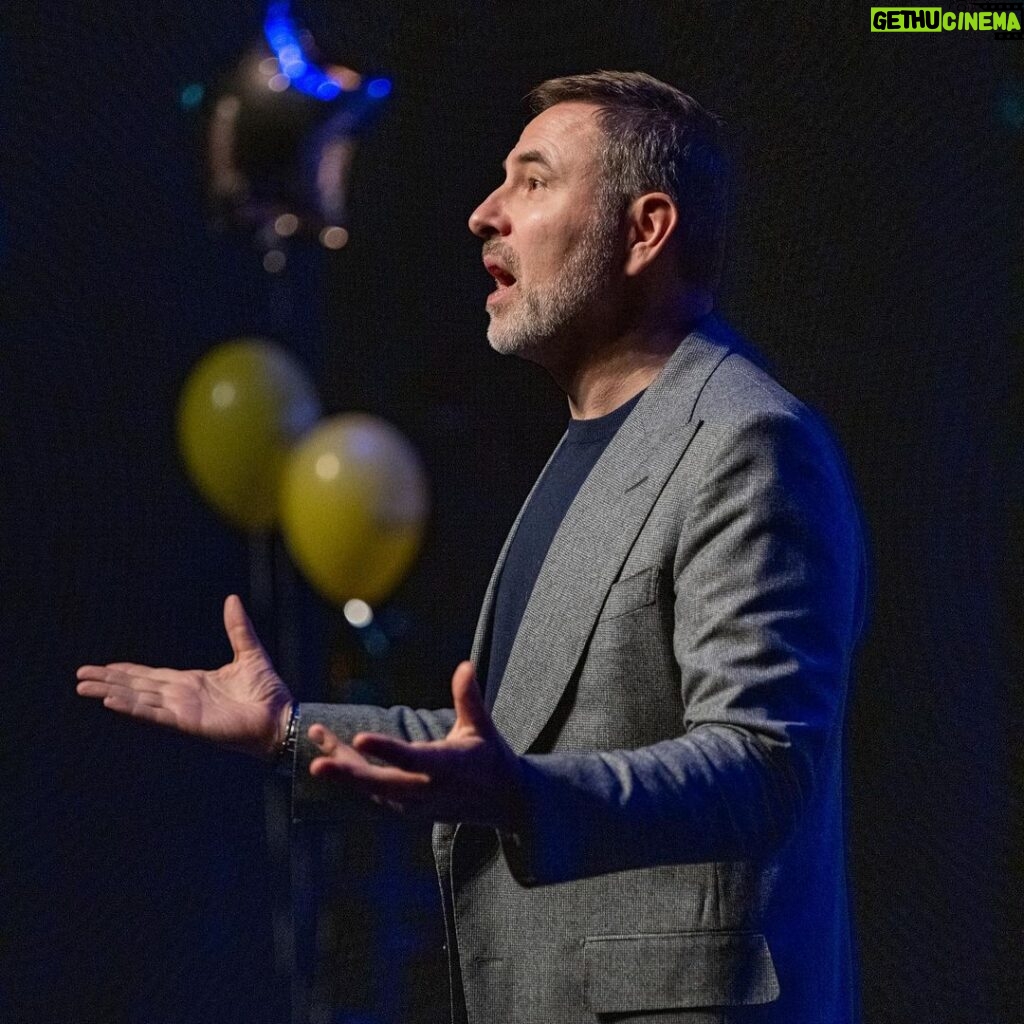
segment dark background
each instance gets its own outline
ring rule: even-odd
[[[768,355],[783,382],[827,416],[846,449],[867,521],[873,563],[872,612],[858,660],[849,721],[850,848],[865,1022],[1016,1024],[1023,1020],[1021,859],[1022,603],[1022,142],[1024,138],[1024,43],[967,33],[871,35],[867,5],[518,2],[349,3],[309,0],[295,9],[329,55],[395,80],[389,110],[355,162],[350,246],[336,254],[297,253],[274,286],[243,239],[208,232],[200,198],[200,150],[195,120],[178,102],[184,85],[213,81],[259,33],[262,8],[239,0],[129,2],[8,6],[0,17],[0,458],[0,670],[3,777],[0,836],[0,1019],[18,1022],[277,1022],[287,1019],[289,998],[312,1001],[322,1021],[438,1021],[429,999],[441,989],[437,899],[422,834],[357,822],[346,832],[295,835],[290,868],[263,809],[285,799],[277,783],[243,759],[122,720],[73,695],[75,666],[111,660],[213,667],[230,657],[219,616],[225,593],[250,594],[251,549],[206,507],[184,478],[173,437],[176,397],[191,366],[214,343],[244,333],[276,333],[313,369],[328,411],[364,409],[388,416],[415,442],[428,468],[435,503],[421,560],[393,603],[394,654],[377,663],[360,656],[339,618],[278,565],[287,622],[265,624],[291,686],[310,697],[356,673],[372,698],[442,705],[454,663],[465,654],[488,573],[508,525],[568,416],[563,399],[540,371],[489,352],[483,303],[489,284],[465,218],[491,188],[526,116],[519,97],[543,77],[601,67],[640,68],[680,85],[730,122],[738,172],[729,264],[719,308]],[[334,913],[315,922],[311,899],[295,903],[296,952],[288,951],[290,889],[325,896]],[[289,963],[312,989],[289,991]]]

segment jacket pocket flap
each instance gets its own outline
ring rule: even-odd
[[[706,931],[645,935],[588,937],[584,943],[585,995],[589,1008],[597,1014],[665,1009],[756,1004],[766,1003],[778,998],[779,985],[764,935],[751,932]]]
[[[660,567],[652,566],[632,576],[614,583],[611,587],[601,612],[599,621],[604,621],[654,603],[657,597]]]

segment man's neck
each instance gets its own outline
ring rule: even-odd
[[[694,324],[711,309],[688,310],[688,314],[669,326],[632,329],[616,338],[587,350],[585,357],[560,382],[567,395],[571,414],[574,419],[592,419],[611,412],[648,387],[655,379],[685,336],[691,331]]]
[[[612,349],[603,349],[580,367],[566,389],[571,416],[575,419],[591,419],[610,413],[642,391],[656,378],[679,342],[680,336],[665,338],[666,346],[654,348],[616,347]]]

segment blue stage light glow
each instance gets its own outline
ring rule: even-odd
[[[316,94],[320,99],[329,100],[334,98],[342,91],[340,85],[333,81],[329,80],[320,83],[316,88]]]
[[[180,94],[180,103],[183,109],[189,110],[196,107],[202,102],[205,92],[204,85],[197,83],[191,83],[183,88]]]
[[[372,80],[367,84],[366,89],[367,95],[375,99],[382,99],[389,95],[392,89],[391,82],[385,78],[377,78]]]
[[[289,2],[273,2],[268,6],[264,24],[264,35],[277,60],[282,73],[288,78],[290,86],[303,93],[325,101],[334,99],[342,91],[341,87],[312,62],[303,49],[298,27],[289,14]]]

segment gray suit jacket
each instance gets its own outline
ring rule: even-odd
[[[852,1018],[851,954],[844,868],[841,745],[849,663],[863,619],[863,549],[855,506],[840,457],[820,421],[765,373],[717,319],[709,316],[683,341],[607,448],[569,509],[544,562],[511,652],[493,712],[496,724],[523,759],[530,821],[517,835],[469,825],[434,827],[434,846],[447,928],[454,1019],[476,1024],[583,1024],[656,1020],[665,1024],[844,1024]],[[346,737],[366,728],[421,739],[445,735],[452,712],[304,704],[302,722],[323,721]],[[305,771],[315,751],[303,741],[297,753],[293,803],[298,817],[337,815],[345,801]],[[485,597],[472,653],[480,658],[488,633],[507,540]]]

